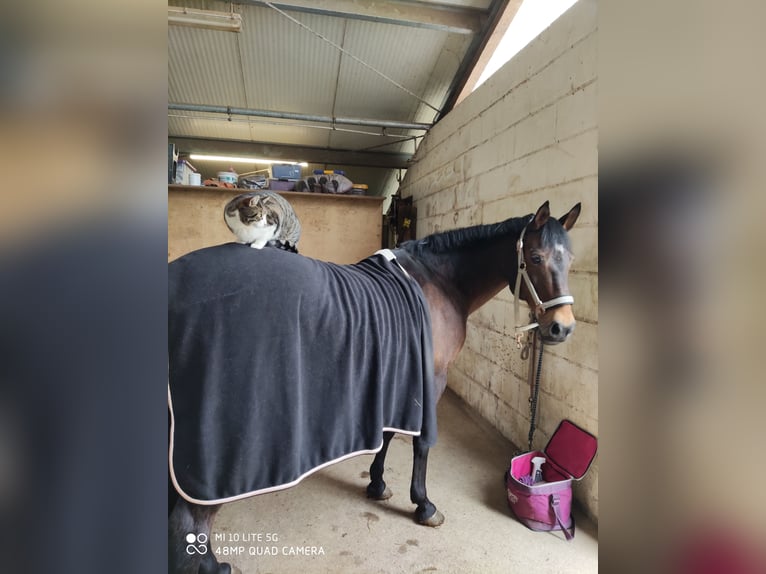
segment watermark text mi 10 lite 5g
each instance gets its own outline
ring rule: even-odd
[[[217,532],[212,534],[212,541],[205,533],[188,533],[185,538],[186,545],[186,552],[191,555],[196,554],[203,555],[210,551],[219,556],[237,556],[241,555],[260,556],[325,556],[326,552],[323,546],[304,545],[300,546],[290,545],[280,545],[280,536],[276,533],[244,532]]]

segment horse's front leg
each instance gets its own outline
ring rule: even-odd
[[[390,442],[395,433],[389,431],[383,433],[383,445],[380,451],[376,454],[373,462],[370,468],[370,477],[371,481],[367,488],[367,497],[377,500],[388,500],[392,495],[392,491],[387,486],[383,479],[385,459]]]
[[[413,439],[413,469],[410,494],[412,502],[417,505],[415,516],[418,523],[433,527],[440,526],[444,521],[444,517],[442,513],[438,511],[433,503],[428,499],[426,489],[426,479],[427,461],[429,448],[423,445],[420,437],[416,435]]]
[[[179,496],[169,518],[169,536],[168,540],[169,548],[169,574],[230,574],[240,571],[228,564],[218,562],[214,556],[210,542],[210,531],[216,514],[221,505],[205,506],[191,504]]]

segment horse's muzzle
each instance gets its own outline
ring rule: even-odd
[[[545,344],[558,344],[566,341],[574,330],[576,324],[571,305],[562,305],[551,309],[540,318],[540,324],[539,328],[542,339]]]

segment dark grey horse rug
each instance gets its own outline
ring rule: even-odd
[[[335,265],[273,248],[256,249],[231,243],[193,252],[169,264],[169,365],[170,471],[175,487],[185,499],[201,504],[214,504],[294,486],[310,473],[347,457],[380,451],[385,429],[418,436],[429,446],[436,442],[436,427],[431,330],[427,304],[419,285],[395,263],[378,254],[353,265]]]

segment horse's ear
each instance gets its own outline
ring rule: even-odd
[[[569,212],[560,218],[559,217],[559,222],[561,223],[565,230],[569,231],[574,225],[581,212],[581,203],[578,202]]]
[[[537,211],[533,219],[530,223],[529,226],[531,230],[537,230],[543,227],[547,221],[550,216],[549,201],[546,201]]]

